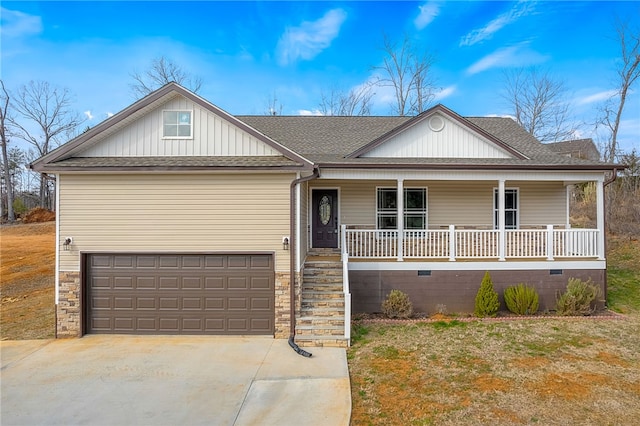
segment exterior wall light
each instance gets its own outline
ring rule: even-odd
[[[289,238],[287,237],[283,237],[282,243],[283,245],[283,250],[289,250]]]

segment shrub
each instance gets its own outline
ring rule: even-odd
[[[480,287],[476,296],[474,314],[478,317],[494,317],[497,313],[500,305],[497,292],[494,290],[492,281],[488,270],[485,274]]]
[[[388,318],[410,318],[413,312],[413,307],[408,295],[400,290],[392,290],[382,304],[382,311]]]
[[[521,283],[516,286],[507,287],[504,291],[504,296],[505,304],[510,312],[520,315],[532,315],[537,312],[539,305],[539,296],[537,292],[533,287]]]
[[[571,316],[576,315],[589,315],[596,310],[595,301],[601,294],[600,288],[592,283],[591,279],[585,281],[575,278],[570,278],[567,285],[566,291],[557,297],[556,310],[559,315]]]

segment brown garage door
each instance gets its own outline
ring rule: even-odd
[[[86,327],[88,333],[169,334],[274,334],[274,274],[273,257],[269,255],[251,255],[235,254],[231,255],[155,254],[92,254],[87,256],[87,318]]]

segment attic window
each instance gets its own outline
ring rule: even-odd
[[[191,110],[165,110],[163,113],[163,138],[176,139],[192,139],[193,116]]]

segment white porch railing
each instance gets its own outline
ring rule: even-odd
[[[341,253],[341,258],[343,270],[343,285],[344,307],[344,336],[347,341],[348,346],[350,346],[351,328],[351,297],[349,279],[348,265],[349,255],[347,251],[345,250],[347,246],[346,241],[347,234],[345,225],[342,225],[341,230],[341,243],[342,248]]]
[[[500,255],[500,230],[457,229],[452,224],[448,229],[436,230],[404,230],[402,237],[402,259],[447,259],[452,262],[458,259],[498,259]],[[601,257],[598,248],[598,229],[555,229],[551,224],[544,229],[527,229],[505,230],[505,239],[504,256],[511,259],[544,258],[551,261],[557,258],[586,258]],[[356,259],[361,258],[392,259],[398,257],[398,230],[362,229],[350,229],[343,225],[342,246],[343,256]]]

